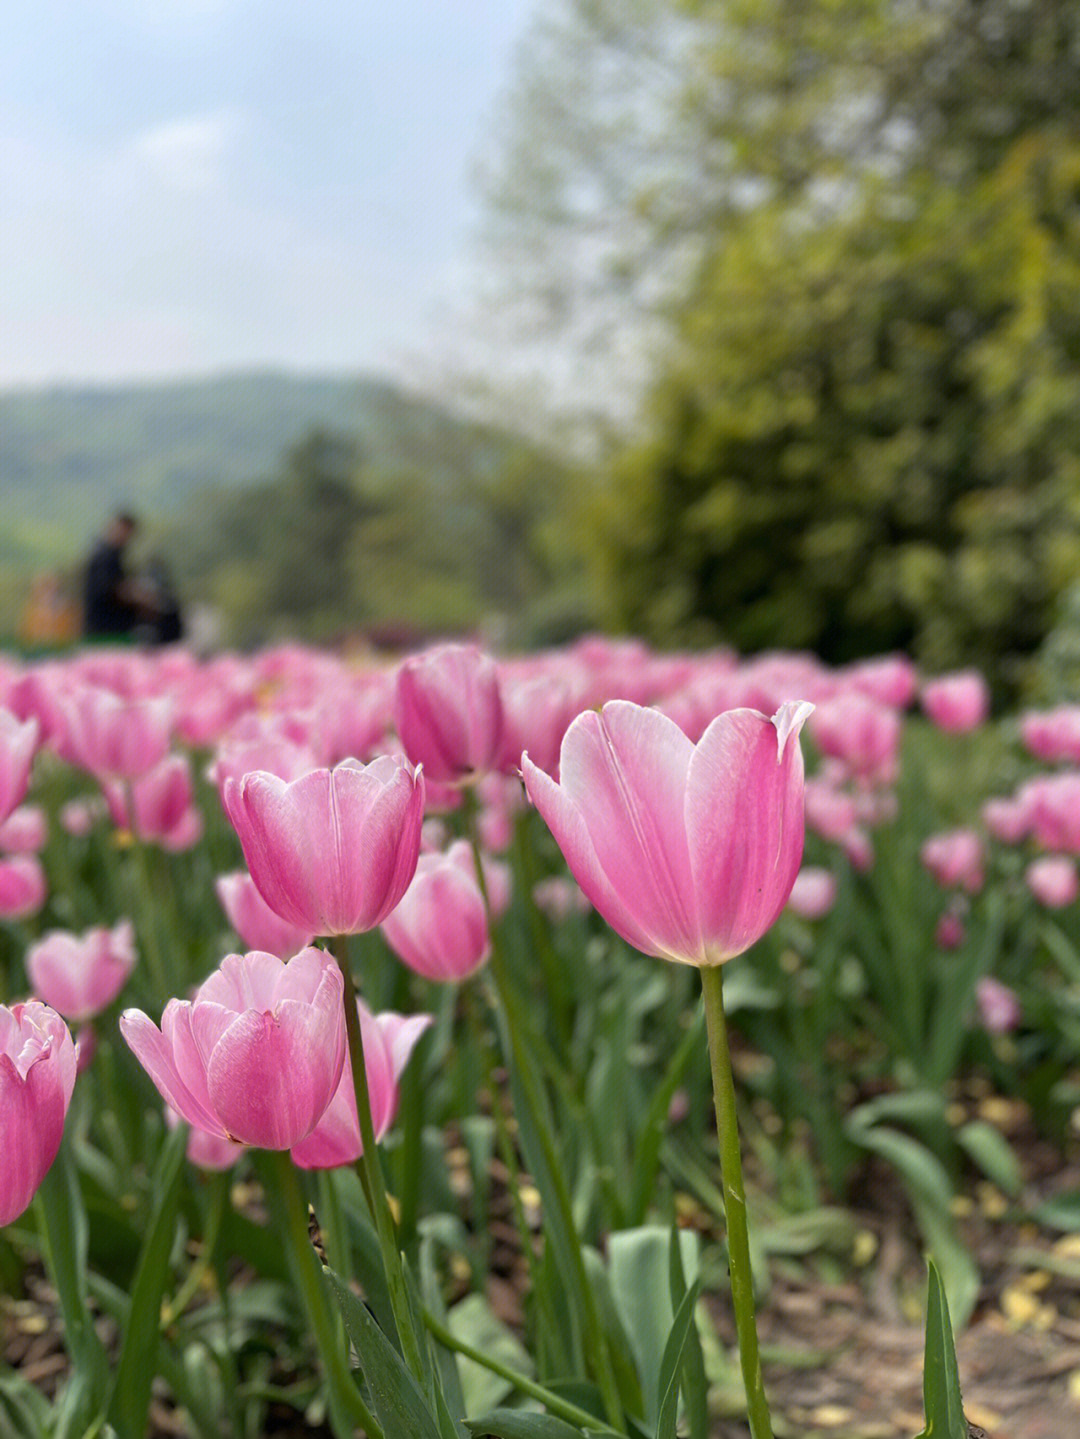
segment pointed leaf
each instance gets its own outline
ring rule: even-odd
[[[358,1354],[362,1372],[368,1388],[371,1406],[388,1436],[398,1439],[441,1439],[440,1431],[419,1386],[400,1356],[380,1329],[362,1301],[329,1268],[323,1268],[323,1274],[329,1289],[342,1313],[349,1336]]]
[[[924,1404],[926,1427],[916,1439],[969,1439],[969,1427],[963,1413],[958,1367],[946,1296],[935,1263],[930,1259],[926,1336],[924,1364]]]
[[[689,1334],[694,1325],[694,1309],[701,1282],[696,1280],[683,1297],[675,1316],[662,1359],[659,1376],[656,1439],[675,1439],[681,1372]]]

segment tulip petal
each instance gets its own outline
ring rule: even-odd
[[[564,741],[560,763],[560,781],[588,821],[589,834],[597,859],[624,908],[650,939],[652,953],[696,955],[700,948],[700,930],[694,909],[691,868],[683,817],[683,801],[693,746],[679,726],[659,712],[619,700],[605,705],[601,713],[587,712],[573,722]]]
[[[788,743],[807,716],[785,709],[777,724],[755,710],[734,710],[721,715],[708,726],[691,760],[686,796],[686,825],[704,936],[708,937],[709,952],[702,962],[718,963],[747,949],[773,922],[785,905],[801,863],[803,844],[803,765],[800,747]]]
[[[164,1099],[187,1121],[220,1137],[227,1137],[225,1130],[210,1107],[204,1081],[196,1086],[198,1092],[194,1094],[181,1075],[175,1058],[173,1044],[141,1010],[129,1009],[119,1018],[120,1029],[126,1041]],[[174,1006],[185,1009],[190,1007],[178,1001],[171,1001],[163,1018],[163,1026],[170,1020],[170,1009]],[[188,1072],[194,1082],[201,1074],[201,1068],[194,1074],[189,1066]],[[196,1046],[191,1041],[190,1050],[197,1054]]]

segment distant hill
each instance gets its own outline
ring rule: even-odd
[[[492,438],[446,410],[387,381],[364,377],[315,376],[254,370],[191,380],[123,386],[61,386],[0,391],[0,562],[59,563],[78,555],[109,512],[119,506],[133,509],[152,526],[170,523],[205,492],[250,485],[276,472],[283,453],[316,427],[356,438],[367,460],[379,470],[421,472],[437,485],[444,463],[459,472],[464,450],[470,468],[491,464]]]

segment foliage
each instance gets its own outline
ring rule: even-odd
[[[672,643],[726,639],[742,647],[809,644],[834,660],[904,646],[932,667],[977,661],[1001,684],[1015,685],[1080,563],[1078,219],[1080,55],[1076,7],[1060,1],[896,5],[894,1],[566,0],[538,24],[489,174],[493,256],[563,339],[606,333],[605,358],[628,345],[647,356],[648,395],[635,435],[616,448],[596,518],[595,568],[608,622]]]

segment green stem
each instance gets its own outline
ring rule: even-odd
[[[294,1260],[293,1268],[329,1384],[331,1413],[335,1430],[342,1439],[349,1439],[358,1424],[368,1439],[385,1439],[382,1428],[367,1407],[354,1381],[348,1365],[342,1336],[335,1316],[331,1311],[318,1269],[317,1260],[309,1240],[307,1209],[293,1163],[288,1151],[268,1151],[266,1163],[273,1167],[277,1193],[284,1205],[288,1240]]]
[[[762,1376],[755,1315],[746,1208],[738,1134],[735,1096],[722,993],[722,966],[706,966],[701,968],[724,1198],[732,1298],[752,1439],[772,1439],[771,1421]]]
[[[137,904],[140,920],[140,934],[143,939],[156,1000],[163,1005],[171,992],[166,974],[156,919],[156,903],[149,868],[149,857],[147,847],[137,832],[132,784],[129,780],[124,786],[131,838],[131,848],[136,874]]]
[[[503,1363],[488,1352],[476,1348],[459,1338],[431,1312],[425,1309],[423,1313],[424,1323],[436,1340],[446,1348],[458,1353],[508,1382],[518,1391],[542,1403],[553,1416],[594,1432],[598,1422],[597,1416],[578,1407]]]
[[[225,1173],[216,1173],[210,1177],[210,1208],[201,1250],[198,1259],[192,1265],[183,1283],[171,1302],[163,1303],[161,1311],[161,1325],[164,1329],[183,1313],[201,1286],[207,1274],[212,1268],[217,1241],[229,1197],[230,1177]]]
[[[517,1076],[522,1086],[541,1146],[552,1189],[564,1228],[573,1241],[568,1245],[585,1329],[585,1342],[594,1375],[599,1385],[608,1419],[614,1429],[624,1433],[623,1411],[613,1368],[603,1335],[596,1300],[588,1276],[573,1214],[571,1198],[544,1112],[532,1065],[523,1043],[525,1028],[502,951],[497,928],[493,920],[477,832],[475,799],[467,791],[465,813],[478,883],[487,912],[491,950],[490,968],[503,1012]]]
[[[426,1374],[412,1320],[394,1224],[377,1151],[356,992],[348,959],[346,936],[337,936],[332,941],[332,951],[344,980],[344,1004],[349,1056],[355,1092],[362,1147],[357,1169],[377,1232],[390,1300],[405,1362],[422,1389],[426,1393]]]

